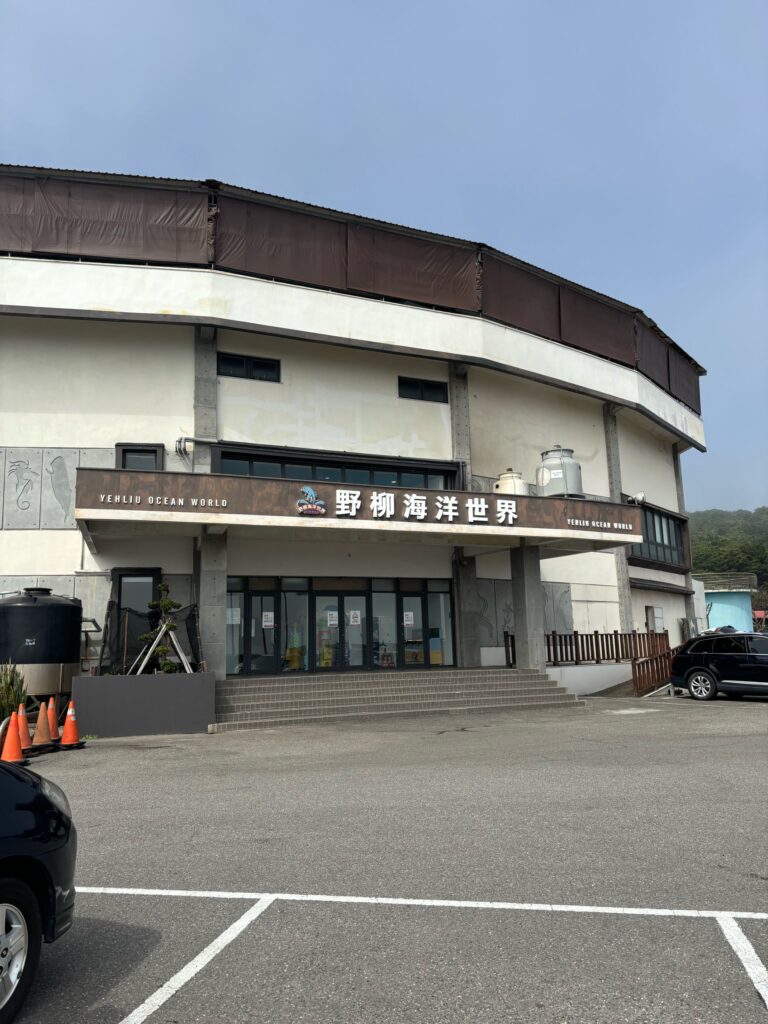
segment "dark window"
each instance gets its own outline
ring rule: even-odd
[[[164,445],[135,445],[117,444],[116,449],[116,468],[140,471],[155,471],[164,469]]]
[[[217,371],[219,376],[227,376],[273,382],[280,382],[280,361],[271,359],[224,353],[219,352],[217,356]]]
[[[683,521],[671,515],[644,507],[642,511],[642,519],[644,542],[639,545],[632,545],[630,557],[642,560],[679,566],[684,566],[686,562],[684,539]]]
[[[713,646],[713,653],[718,654],[740,654],[745,652],[745,642],[743,637],[736,637],[732,635],[726,635],[715,638]]]
[[[284,469],[284,476],[289,479],[308,480],[313,480],[313,470],[311,465],[305,464],[285,464]]]
[[[747,645],[749,653],[768,656],[768,636],[752,636],[747,638]]]
[[[691,645],[687,653],[694,654],[711,653],[714,640],[711,636],[697,641]]]
[[[141,615],[147,615],[149,602],[157,599],[161,573],[159,568],[146,568],[124,569],[117,568],[112,570],[113,590],[113,598],[117,603],[119,613],[128,608]]]
[[[448,403],[448,388],[445,382],[427,380],[404,377],[398,377],[398,389],[399,397],[403,398],[444,403]]]
[[[360,486],[372,485],[379,488],[388,487],[401,487],[416,490],[428,489],[435,490],[450,489],[453,485],[453,472],[432,473],[419,470],[418,466],[410,467],[369,465],[325,459],[309,462],[285,462],[278,457],[272,459],[265,452],[265,457],[256,458],[245,451],[222,451],[215,449],[218,461],[214,460],[214,471],[231,475],[245,475],[337,483],[344,482]]]

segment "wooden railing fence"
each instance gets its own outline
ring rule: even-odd
[[[643,633],[636,631],[625,633],[617,631],[602,634],[598,631],[587,633],[576,631],[569,633],[559,633],[555,631],[545,634],[547,664],[555,666],[631,662],[642,659],[648,659],[670,652],[668,631],[657,633],[653,632]],[[515,635],[505,631],[504,638],[507,666],[514,666],[516,662]]]

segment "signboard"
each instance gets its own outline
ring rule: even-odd
[[[406,627],[414,627],[414,611],[403,611],[403,625]]]
[[[274,611],[262,611],[262,629],[274,629]]]
[[[361,610],[351,610],[349,613],[349,626],[361,626]]]
[[[527,535],[557,531],[567,536],[598,533],[642,541],[640,510],[634,506],[572,498],[519,496],[500,493],[423,490],[367,486],[338,486],[331,483],[303,484],[290,480],[179,473],[156,473],[82,468],[77,470],[76,518],[81,521],[90,518],[109,519],[154,520],[166,516],[174,520],[208,522],[219,520],[246,523],[252,519],[276,525],[282,520],[319,528],[329,525],[355,524],[414,532],[421,530],[451,534],[491,531],[496,535],[523,529]]]
[[[338,611],[329,610],[327,613],[327,625],[329,628],[334,627],[338,627],[339,624]]]

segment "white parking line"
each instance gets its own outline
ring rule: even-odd
[[[120,1024],[141,1024],[200,971],[271,905],[272,899],[266,897],[261,899],[169,980],[138,1007],[120,1022]]]
[[[760,959],[751,943],[732,916],[726,915],[718,915],[717,920],[727,940],[737,955],[763,1001],[768,1009],[768,971]]]
[[[213,899],[293,901],[431,907],[576,913],[697,918],[713,918],[724,917],[745,919],[768,920],[768,912],[730,911],[635,907],[622,907],[591,905],[579,905],[443,899],[426,899],[402,897],[379,897],[290,893],[267,893],[230,891],[78,886],[77,893],[114,895],[183,897]]]
[[[279,901],[493,910],[680,918],[715,919],[761,998],[768,1009],[768,972],[751,943],[738,924],[737,920],[768,920],[768,912],[697,910],[687,909],[582,905],[394,897],[347,896],[299,893],[264,893],[200,890],[77,886],[77,892],[87,894],[255,901],[249,910],[119,1024],[141,1024],[202,969],[272,904]]]

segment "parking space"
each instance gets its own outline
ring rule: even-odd
[[[593,700],[583,715],[526,714],[446,717],[275,730],[219,736],[92,742],[84,752],[42,760],[38,767],[64,786],[73,805],[80,835],[78,914],[74,931],[44,952],[37,989],[20,1021],[30,1024],[77,1020],[89,1024],[370,1021],[385,1022],[531,1021],[569,1024],[626,1021],[756,1024],[768,1020],[768,919],[744,917],[719,924],[714,911],[766,914],[767,706],[661,701],[630,703],[656,713],[614,716],[618,701]],[[164,891],[156,894],[116,894],[115,887]],[[280,897],[259,906],[261,894]]]

